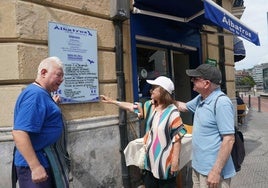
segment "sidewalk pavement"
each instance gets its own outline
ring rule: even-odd
[[[231,184],[231,188],[268,188],[268,112],[258,112],[258,109],[254,108],[250,108],[249,113],[246,117],[244,125],[238,127],[243,132],[244,136],[245,144],[246,155],[240,171],[237,174],[232,180]]]

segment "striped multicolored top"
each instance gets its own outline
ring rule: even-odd
[[[171,162],[173,151],[173,144],[181,139],[186,133],[186,129],[184,129],[183,123],[178,110],[176,106],[172,104],[167,107],[162,113],[156,112],[152,107],[151,101],[147,101],[144,105],[144,112],[146,119],[146,133],[144,137],[144,140],[146,144],[147,150],[145,162],[145,169],[151,171],[155,178],[162,179],[167,179],[172,177],[170,173],[171,166]]]

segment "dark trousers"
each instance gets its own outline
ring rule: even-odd
[[[19,185],[20,188],[54,188],[53,181],[53,179],[51,171],[48,169],[46,169],[48,175],[48,179],[46,181],[38,183],[34,183],[32,180],[31,173],[31,171],[29,167],[16,167],[16,169]]]
[[[165,180],[158,179],[154,177],[152,173],[148,171],[145,171],[144,176],[144,184],[146,188],[176,188],[176,177]]]

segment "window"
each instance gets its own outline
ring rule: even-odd
[[[167,51],[164,49],[155,48],[151,47],[139,46],[137,48],[137,60],[138,80],[138,88],[139,98],[143,98],[146,99],[150,98],[150,93],[151,85],[146,82],[147,79],[154,79],[159,76],[168,76],[169,78],[169,72],[168,68],[169,68],[167,60]]]

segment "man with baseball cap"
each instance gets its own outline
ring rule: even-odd
[[[202,64],[195,69],[190,69],[186,70],[186,74],[191,77],[191,81],[193,82],[193,90],[200,94],[187,103],[177,101],[178,110],[183,111],[189,111],[194,113],[192,141],[193,148],[192,153],[192,165],[193,171],[192,173],[193,187],[198,188],[198,187],[203,188],[203,187],[214,188],[219,187],[226,188],[230,187],[231,178],[236,174],[233,162],[230,154],[231,152],[234,141],[234,112],[233,105],[230,99],[221,91],[220,86],[222,79],[221,72],[217,67],[207,64]]]
[[[203,78],[203,79],[211,81],[213,83],[218,85],[221,84],[222,80],[222,76],[220,70],[214,66],[213,66],[209,64],[202,64],[195,69],[190,69],[186,70],[186,74],[191,77],[196,77]]]

